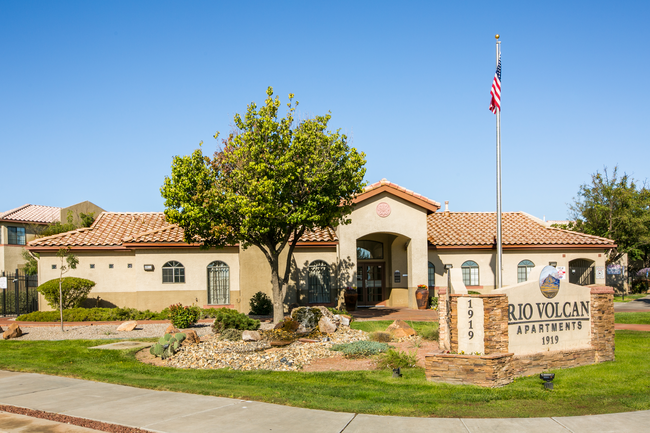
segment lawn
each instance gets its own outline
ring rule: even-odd
[[[113,351],[87,349],[109,341],[70,340],[66,341],[0,341],[0,369],[65,376],[153,389],[247,399],[307,408],[373,414],[425,417],[536,417],[580,415],[650,409],[650,369],[647,362],[650,357],[650,333],[619,330],[616,334],[616,361],[564,370],[553,370],[557,375],[554,392],[545,391],[538,376],[521,378],[503,388],[487,389],[475,386],[438,384],[426,382],[423,369],[405,369],[403,378],[393,379],[390,371],[324,372],[320,373],[216,370],[180,370],[141,364],[135,358],[135,350]]]
[[[628,324],[650,324],[650,312],[615,312],[615,323]]]
[[[613,301],[616,302],[628,302],[641,298],[648,296],[648,293],[643,293],[641,294],[631,294],[623,296],[621,295],[615,295]]]

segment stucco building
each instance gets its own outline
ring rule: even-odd
[[[494,213],[468,213],[441,211],[439,203],[383,179],[369,186],[355,200],[350,224],[307,233],[300,239],[292,257],[292,276],[285,304],[337,305],[342,288],[355,286],[359,293],[359,304],[415,307],[415,291],[418,284],[427,284],[432,289],[447,286],[447,267],[461,268],[468,289],[487,293],[495,288],[496,218]],[[56,253],[60,247],[70,247],[80,260],[78,268],[68,274],[96,281],[96,285],[90,295],[109,305],[134,307],[140,309],[160,310],[174,303],[233,308],[243,312],[249,312],[249,300],[258,290],[271,294],[270,268],[263,254],[255,248],[243,249],[236,245],[220,249],[204,250],[184,242],[182,229],[165,221],[163,213],[125,213],[103,212],[91,227],[32,241],[28,249],[40,253],[39,283],[58,277]],[[504,285],[517,284],[536,265],[555,264],[580,280],[581,284],[604,284],[605,253],[615,244],[611,240],[548,227],[541,221],[524,213],[507,213],[503,215]]]

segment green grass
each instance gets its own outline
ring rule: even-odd
[[[647,293],[644,293],[640,294],[633,294],[625,295],[624,297],[621,295],[615,295],[613,300],[615,301],[613,302],[628,302],[641,298],[648,296],[648,294]]]
[[[650,312],[615,312],[615,323],[628,324],[650,324]]]
[[[389,320],[381,320],[379,321],[355,321],[351,323],[350,327],[353,329],[357,329],[362,330],[369,333],[379,331],[386,331],[386,328],[395,321]],[[432,328],[437,329],[439,325],[438,322],[405,321],[419,334],[424,328]]]
[[[487,389],[475,386],[438,384],[425,381],[424,370],[416,368],[402,370],[404,377],[394,380],[391,370],[375,371],[328,372],[322,373],[214,370],[184,370],[141,364],[135,358],[135,350],[114,351],[106,350],[88,350],[92,345],[105,344],[108,340],[30,341],[0,341],[0,369],[58,375],[145,388],[264,401],[306,408],[373,414],[427,417],[537,417],[581,415],[650,409],[650,333],[619,330],[616,334],[616,361],[564,370],[556,370],[555,391],[546,392],[537,376],[520,378],[503,388]]]

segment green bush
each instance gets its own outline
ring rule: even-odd
[[[398,368],[415,367],[417,362],[417,357],[415,352],[409,353],[410,352],[397,351],[393,349],[390,349],[385,353],[380,354],[377,364],[380,369],[384,369],[389,368],[393,369]]]
[[[196,306],[184,306],[180,303],[174,304],[169,307],[169,315],[172,323],[176,328],[183,329],[188,328],[194,325],[198,321],[201,314],[200,308]]]
[[[386,351],[390,348],[388,344],[378,342],[361,340],[363,341],[357,341],[350,343],[344,343],[331,346],[331,350],[343,352],[344,356],[348,358],[358,358],[372,356]]]
[[[437,310],[439,302],[439,298],[437,297],[430,297],[429,299],[429,303],[430,309],[432,309]]]
[[[369,334],[369,339],[372,341],[380,342],[384,342],[386,343],[392,341],[392,337],[390,333],[388,332],[381,331],[377,331]]]
[[[439,337],[439,329],[436,327],[430,326],[428,326],[421,329],[420,328],[419,334],[423,339],[431,341],[438,341]]]
[[[227,329],[252,330],[258,329],[261,321],[252,319],[247,316],[232,309],[225,308],[221,308],[216,311],[215,320],[212,326],[213,333],[220,333]]]
[[[125,308],[76,308],[63,310],[63,320],[69,322],[98,321],[115,321],[138,320],[163,320],[168,319],[168,313],[157,313],[149,310],[141,311],[135,309]],[[59,311],[38,311],[23,315],[16,318],[17,321],[48,322],[55,322],[60,320]]]
[[[160,338],[158,342],[153,345],[150,349],[150,353],[155,356],[160,357],[164,359],[168,358],[174,355],[179,349],[181,344],[186,338],[186,334],[182,333],[177,333],[173,335],[171,334],[166,334]]]
[[[259,290],[250,300],[250,314],[257,315],[268,315],[272,313],[273,309],[273,305],[271,300],[267,294]]]
[[[343,310],[339,310],[333,307],[328,307],[327,309],[334,315],[349,315],[349,314],[345,309]]]
[[[220,335],[218,339],[220,340],[237,341],[242,340],[242,336],[243,332],[242,330],[234,329],[225,329]]]
[[[79,307],[87,298],[89,293],[95,285],[94,281],[73,277],[64,277],[61,282],[62,300],[63,309],[67,309]],[[59,279],[53,279],[41,284],[37,289],[44,297],[50,306],[54,309],[59,309]]]
[[[473,295],[480,295],[481,293],[477,291],[468,291],[468,294]]]

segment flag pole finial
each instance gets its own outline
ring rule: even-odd
[[[495,35],[495,39],[499,40],[498,39],[501,37],[499,36],[501,35],[497,34]]]

